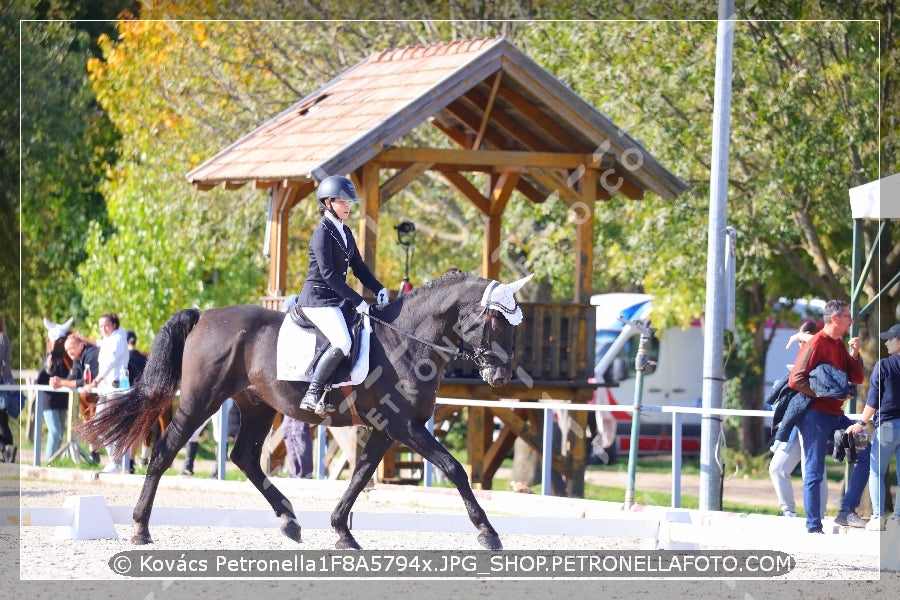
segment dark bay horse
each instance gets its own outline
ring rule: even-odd
[[[133,544],[152,543],[148,525],[159,480],[194,431],[231,396],[241,412],[241,427],[230,456],[282,519],[281,532],[300,543],[301,529],[290,501],[267,479],[260,466],[261,447],[277,412],[314,424],[351,427],[357,419],[371,430],[347,488],[330,517],[339,549],[360,549],[347,524],[350,509],[394,441],[405,444],[443,471],[458,489],[482,545],[489,550],[502,549],[500,538],[473,494],[463,467],[427,430],[426,424],[434,411],[436,394],[444,365],[457,352],[457,342],[470,351],[483,379],[492,386],[506,385],[512,374],[514,325],[523,317],[513,295],[529,278],[508,285],[458,272],[443,276],[386,305],[371,308],[372,326],[369,376],[346,397],[338,387],[331,391],[329,401],[339,409],[324,418],[298,407],[308,383],[276,380],[276,341],[285,314],[253,305],[230,306],[208,310],[186,309],[170,318],[153,343],[144,375],[133,389],[109,397],[107,408],[80,424],[80,435],[96,444],[128,448],[172,403],[173,396],[180,386],[181,396],[178,410],[162,437],[155,443],[143,487],[133,515],[136,525]]]

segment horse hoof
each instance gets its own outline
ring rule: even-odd
[[[498,535],[494,534],[493,535],[487,534],[480,534],[477,539],[480,544],[487,550],[497,551],[502,550],[502,544],[500,539]]]
[[[149,536],[135,535],[131,539],[131,543],[134,545],[142,545],[153,544],[153,540]]]
[[[335,543],[335,548],[341,550],[362,550],[361,546],[353,538],[347,539],[341,538]]]
[[[302,543],[301,529],[300,525],[294,519],[289,519],[282,525],[280,529],[283,534],[290,539],[298,543]]]

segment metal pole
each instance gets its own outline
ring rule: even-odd
[[[220,481],[225,479],[225,470],[227,462],[228,428],[228,417],[233,400],[229,397],[222,406],[218,414],[220,435],[217,445],[217,453],[216,457],[217,465],[217,477]]]
[[[318,449],[317,479],[322,480],[326,479],[326,467],[325,462],[327,450],[326,427],[320,424],[317,429],[317,451]]]
[[[725,307],[724,271],[725,233],[727,219],[728,165],[732,68],[733,28],[734,0],[721,0],[719,4],[720,11],[717,33],[716,68],[715,82],[708,237],[708,244],[703,385],[702,407],[721,409],[724,387],[723,342]],[[721,510],[720,484],[721,480],[721,469],[715,458],[723,421],[719,415],[703,414],[701,421],[701,464],[699,509],[704,510]]]
[[[682,445],[682,431],[681,414],[677,412],[672,412],[672,492],[671,507],[676,508],[681,508],[681,497]]]
[[[424,462],[424,487],[432,487],[434,466],[426,459]],[[433,413],[426,424],[427,429],[430,435],[434,436],[434,417]]]
[[[541,472],[542,474],[542,486],[541,495],[547,496],[551,495],[551,481],[552,461],[553,449],[552,442],[553,426],[553,409],[544,409],[543,437],[542,466]]]
[[[637,456],[639,443],[640,420],[643,386],[643,373],[649,362],[646,353],[647,344],[657,329],[650,328],[650,321],[631,321],[619,316],[619,320],[631,326],[640,332],[640,339],[635,361],[636,378],[634,399],[633,404],[635,409],[632,414],[632,423],[629,452],[628,479],[624,506],[625,510],[629,510],[635,505],[635,480]]]

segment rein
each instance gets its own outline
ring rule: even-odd
[[[469,351],[454,347],[442,346],[423,339],[412,333],[403,330],[383,320],[376,317],[369,313],[369,318],[382,325],[398,333],[441,352],[451,355],[455,359],[460,358],[471,360],[481,367],[488,366],[484,361],[484,358],[489,357],[501,358],[496,351],[481,349],[476,349],[473,351]],[[509,363],[516,357],[514,352],[507,356]]]

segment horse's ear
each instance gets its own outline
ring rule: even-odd
[[[68,320],[63,324],[61,326],[62,331],[67,333],[69,328],[73,323],[74,321],[74,317],[70,317],[70,319]]]
[[[44,316],[43,321],[45,328],[49,331],[54,325],[50,320],[45,317]]]

